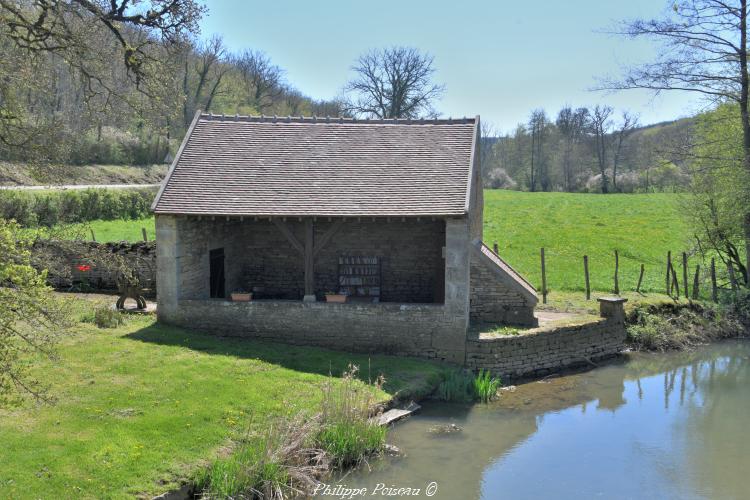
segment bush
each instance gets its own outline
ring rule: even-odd
[[[684,305],[674,304],[638,307],[628,315],[627,342],[636,350],[661,351],[683,349],[712,341],[741,336],[744,330],[736,317],[719,309],[693,303]]]
[[[94,220],[137,219],[150,215],[150,206],[155,196],[155,189],[125,189],[121,190],[105,189],[87,189],[85,190],[74,190],[39,192],[28,192],[9,190],[0,191],[0,218],[13,219],[23,227],[50,227],[60,224],[86,222]]]
[[[87,313],[82,317],[82,322],[96,324],[97,327],[102,328],[116,328],[125,323],[125,315],[121,312],[106,305],[96,306],[94,310]]]

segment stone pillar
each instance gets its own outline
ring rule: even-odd
[[[602,297],[597,299],[600,305],[600,313],[601,317],[620,322],[624,322],[625,317],[624,312],[624,305],[627,301],[627,299],[619,297],[614,296],[610,297]]]
[[[169,322],[176,311],[179,297],[179,265],[178,261],[179,245],[179,237],[177,227],[177,220],[175,216],[161,215],[157,214],[155,218],[156,226],[156,270],[157,292],[157,316],[159,320]]]
[[[446,319],[445,326],[437,330],[433,335],[433,347],[442,352],[446,361],[463,364],[465,360],[466,344],[466,338],[469,322],[469,287],[470,279],[469,224],[468,218],[446,219],[445,276],[445,287],[444,312]]]

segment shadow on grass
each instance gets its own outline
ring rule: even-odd
[[[380,355],[344,352],[315,347],[297,346],[237,337],[222,337],[172,326],[156,323],[123,336],[127,339],[167,346],[181,347],[211,355],[228,356],[245,359],[253,359],[272,364],[295,371],[339,377],[347,370],[350,364],[359,367],[358,377],[365,382],[375,380],[379,375],[383,375],[387,381],[383,389],[390,394],[403,398],[409,397],[418,398],[430,393],[439,383],[440,375],[449,365],[419,359]]]

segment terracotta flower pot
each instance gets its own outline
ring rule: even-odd
[[[252,293],[242,293],[232,292],[231,294],[231,298],[233,302],[248,302],[252,300]]]
[[[327,294],[326,296],[325,294],[326,302],[339,303],[345,303],[346,301],[347,296],[342,294]]]

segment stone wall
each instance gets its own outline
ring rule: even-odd
[[[535,303],[531,303],[528,298],[506,283],[498,279],[496,272],[481,262],[478,257],[472,255],[471,266],[470,319],[472,323],[519,325],[524,326],[535,325],[534,311]]]
[[[158,311],[160,320],[224,336],[237,336],[292,344],[317,346],[353,352],[367,352],[419,357],[462,364],[465,356],[465,334],[462,329],[465,319],[460,315],[453,315],[441,304],[339,304],[322,302],[274,301],[235,302],[216,299],[212,300],[183,300],[175,307],[163,312],[160,302]]]
[[[122,242],[102,243],[83,241],[47,241],[41,240],[36,242],[32,250],[32,262],[36,268],[48,270],[48,281],[53,288],[65,290],[77,285],[97,290],[112,291],[117,290],[117,270],[111,258],[112,254],[122,256],[126,264],[136,271],[143,287],[150,290],[149,295],[155,295],[156,279],[156,246],[154,242],[142,242],[132,243]]]
[[[532,330],[515,335],[492,338],[471,338],[467,340],[466,367],[477,370],[486,369],[501,376],[504,380],[541,376],[567,368],[583,365],[590,365],[590,362],[614,356],[623,350],[626,336],[622,304],[624,300],[614,299],[602,304],[601,310],[604,317],[597,321],[578,325]]]
[[[301,300],[304,294],[304,275],[303,258],[274,224],[267,220],[201,220],[184,218],[177,221],[183,255],[181,264],[180,291],[182,298],[201,299],[209,297],[208,254],[211,249],[224,248],[225,256],[226,292],[239,288],[253,291],[258,299]],[[326,291],[338,291],[338,268],[340,256],[375,256],[381,258],[381,302],[422,303],[442,302],[444,290],[444,263],[441,250],[445,244],[445,224],[443,220],[415,219],[385,221],[379,219],[374,222],[370,220],[347,220],[315,258],[315,292],[321,301]],[[288,220],[286,224],[300,241],[304,241],[302,221]],[[320,239],[333,223],[322,220],[315,223],[315,240]]]

